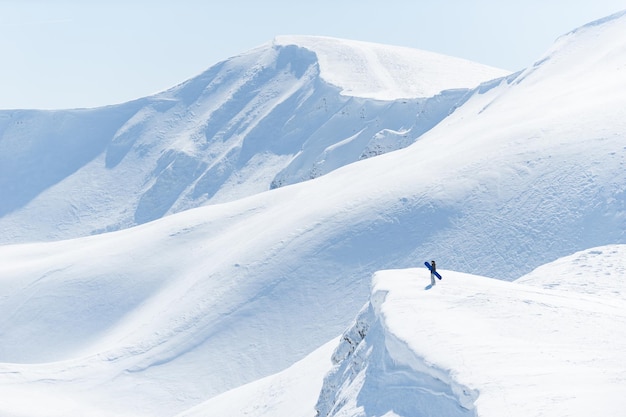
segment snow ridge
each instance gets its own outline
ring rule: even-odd
[[[614,298],[626,299],[624,280],[626,280],[626,245],[609,245],[580,251],[539,267],[516,280],[516,282],[548,289],[556,289],[603,296],[607,299]]]
[[[228,202],[275,188],[316,178],[355,161],[406,147],[450,114],[467,98],[466,93],[481,82],[501,75],[505,72],[476,65],[454,66],[455,60],[404,48],[324,38],[285,37],[217,64],[198,76],[160,94],[121,105],[89,110],[45,111],[0,111],[0,195],[0,211],[1,243],[64,239],[123,229],[202,205]],[[375,55],[376,66],[363,56]],[[358,88],[348,83],[358,79]],[[392,72],[398,62],[402,70]],[[395,91],[384,98],[381,92]],[[388,83],[399,84],[391,90]],[[366,89],[374,94],[361,94]]]
[[[431,97],[446,89],[473,88],[483,81],[504,76],[509,72],[462,59],[416,49],[358,41],[319,36],[279,36],[274,39],[274,45],[297,45],[314,52],[318,57],[321,77],[329,83],[341,88],[342,94],[379,100],[390,100]]]
[[[327,375],[316,407],[319,417],[353,416],[357,417],[430,415],[494,417],[501,416],[555,415],[586,416],[594,412],[604,415],[618,415],[625,405],[624,360],[626,317],[624,291],[626,284],[624,269],[614,267],[624,252],[626,245],[610,245],[581,252],[546,265],[519,282],[508,282],[443,270],[444,279],[431,288],[425,268],[381,271],[373,275],[370,302],[363,308],[351,326],[343,335],[333,357],[334,366]],[[580,287],[577,276],[589,271],[587,260],[590,256],[613,272],[610,280],[592,291],[596,286]],[[555,281],[557,286],[540,285]],[[593,276],[587,275],[583,279],[594,281]]]
[[[386,291],[381,290],[373,293],[370,300],[360,312],[351,326],[344,332],[336,349],[332,356],[333,368],[325,378],[316,407],[318,417],[328,417],[347,416],[360,417],[384,415],[443,415],[451,417],[461,417],[476,416],[474,405],[479,393],[456,382],[448,370],[441,369],[429,363],[395,335],[386,328],[384,317],[381,307],[386,297]]]

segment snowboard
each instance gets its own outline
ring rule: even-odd
[[[430,263],[428,262],[424,262],[425,266],[432,272],[432,267]],[[442,279],[442,276],[436,271],[434,271],[434,275],[440,280]]]

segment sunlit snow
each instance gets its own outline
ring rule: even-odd
[[[406,61],[436,68],[446,63],[398,48],[322,38],[279,37],[273,43],[224,61],[200,76],[156,96],[109,108],[52,112],[0,111],[0,227],[0,416],[236,416],[311,417],[508,416],[619,416],[626,407],[626,313],[625,286],[626,232],[626,119],[624,115],[626,14],[621,13],[564,34],[546,54],[519,74],[464,75],[487,82],[458,92],[444,73],[435,96],[387,101],[369,98],[402,82],[409,72],[388,65],[406,52]],[[378,75],[369,87],[361,77],[341,90],[349,63]],[[423,261],[436,259],[443,277],[433,288]],[[352,51],[344,62],[333,51]]]

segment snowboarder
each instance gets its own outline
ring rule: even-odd
[[[431,286],[434,286],[436,283],[435,277],[436,269],[436,264],[434,260],[432,260],[431,263],[431,276],[430,274],[431,280]]]

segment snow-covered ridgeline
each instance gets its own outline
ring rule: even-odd
[[[332,356],[333,368],[326,376],[316,407],[318,417],[351,416],[359,417],[385,415],[391,411],[400,416],[425,415],[445,415],[451,417],[471,416],[478,393],[458,383],[451,375],[451,371],[440,368],[428,362],[389,329],[381,310],[389,290],[375,290],[372,294],[370,302],[362,309],[353,323],[340,338],[340,341]]]
[[[626,245],[617,245],[583,251],[538,269],[521,283],[508,282],[443,270],[444,279],[430,289],[427,269],[383,271],[375,273],[371,298],[352,325],[343,335],[333,357],[334,368],[326,377],[316,408],[320,417],[339,416],[422,415],[471,416],[493,417],[500,416],[557,415],[561,416],[620,415],[626,405],[626,276],[623,266]],[[590,270],[585,263],[589,256],[604,267],[601,273],[584,274]],[[590,285],[581,291],[579,284],[583,277]],[[593,282],[602,281],[595,293]],[[605,275],[611,270],[610,281]]]
[[[578,416],[591,409],[603,415],[617,416],[624,405],[621,362],[616,370],[611,369],[612,363],[623,360],[624,333],[617,332],[611,341],[614,347],[604,346],[602,350],[586,350],[593,341],[581,346],[567,344],[573,332],[577,338],[594,337],[598,332],[587,333],[588,328],[602,321],[606,316],[596,317],[596,310],[611,314],[612,308],[604,309],[596,304],[607,303],[619,309],[626,301],[623,291],[626,287],[626,245],[609,245],[579,252],[545,265],[523,278],[524,285],[502,283],[504,288],[520,293],[516,301],[508,291],[502,292],[503,299],[489,289],[494,279],[466,275],[451,288],[447,280],[460,278],[454,272],[445,271],[444,280],[428,291],[429,278],[426,269],[383,271],[375,276],[371,298],[344,333],[284,371],[219,395],[181,414],[185,417],[224,415],[235,417],[349,416],[354,417],[435,415],[458,416],[546,415]],[[555,340],[565,333],[561,343],[547,344],[539,338],[543,329],[535,323],[539,315],[559,306],[546,304],[549,300],[577,307],[579,315],[589,314],[588,323],[584,317],[572,316],[568,318],[583,324],[566,327],[559,326],[568,320],[567,311],[552,325]],[[458,336],[470,320],[476,321],[467,330],[476,334],[464,348],[453,353],[446,343],[437,346],[439,336],[419,334],[421,321],[429,318],[453,347],[458,346]],[[484,304],[493,303],[492,317],[488,318],[478,309],[466,321],[463,307],[479,296]],[[523,306],[525,314],[515,318],[499,303],[512,301]],[[422,295],[435,298],[436,318],[423,308]],[[541,373],[535,360],[542,355],[548,357],[548,365]],[[509,351],[514,349],[519,345],[514,355],[503,358],[497,352],[504,345]],[[526,396],[528,402],[517,412],[516,397]],[[458,293],[446,301],[434,291]],[[475,381],[488,374],[495,375],[493,379],[482,384]],[[516,333],[525,333],[524,340],[516,340],[510,336]],[[585,394],[587,390],[598,396],[598,404]],[[477,351],[476,340],[482,338],[483,352]],[[624,322],[624,313],[618,313],[616,326]],[[530,343],[536,348],[525,354],[522,349]],[[549,290],[535,292],[527,284]],[[584,280],[588,282],[588,289],[578,285]],[[475,388],[459,383],[462,378]],[[556,383],[545,383],[551,376]],[[321,372],[328,370],[323,382]],[[554,311],[544,319],[553,319]],[[458,284],[466,293],[460,295]],[[507,377],[512,379],[498,386]],[[580,406],[582,411],[570,411]],[[457,367],[447,366],[456,361]]]
[[[319,36],[278,36],[272,43],[276,45],[297,45],[315,53],[318,58],[321,78],[331,84],[340,88],[343,95],[361,97],[387,101],[400,99],[432,97],[446,89],[471,88],[487,80],[505,76],[507,71],[459,58],[447,56],[432,52],[397,46]]]
[[[418,50],[337,39],[300,36],[284,37],[217,64],[203,73],[167,91],[129,103],[97,109],[57,111],[0,111],[0,228],[4,229],[0,242],[8,243],[69,238],[126,228],[201,205],[231,201],[277,187],[318,177],[355,161],[408,146],[449,114],[465,97],[464,93],[484,81],[504,75],[505,71]]]

